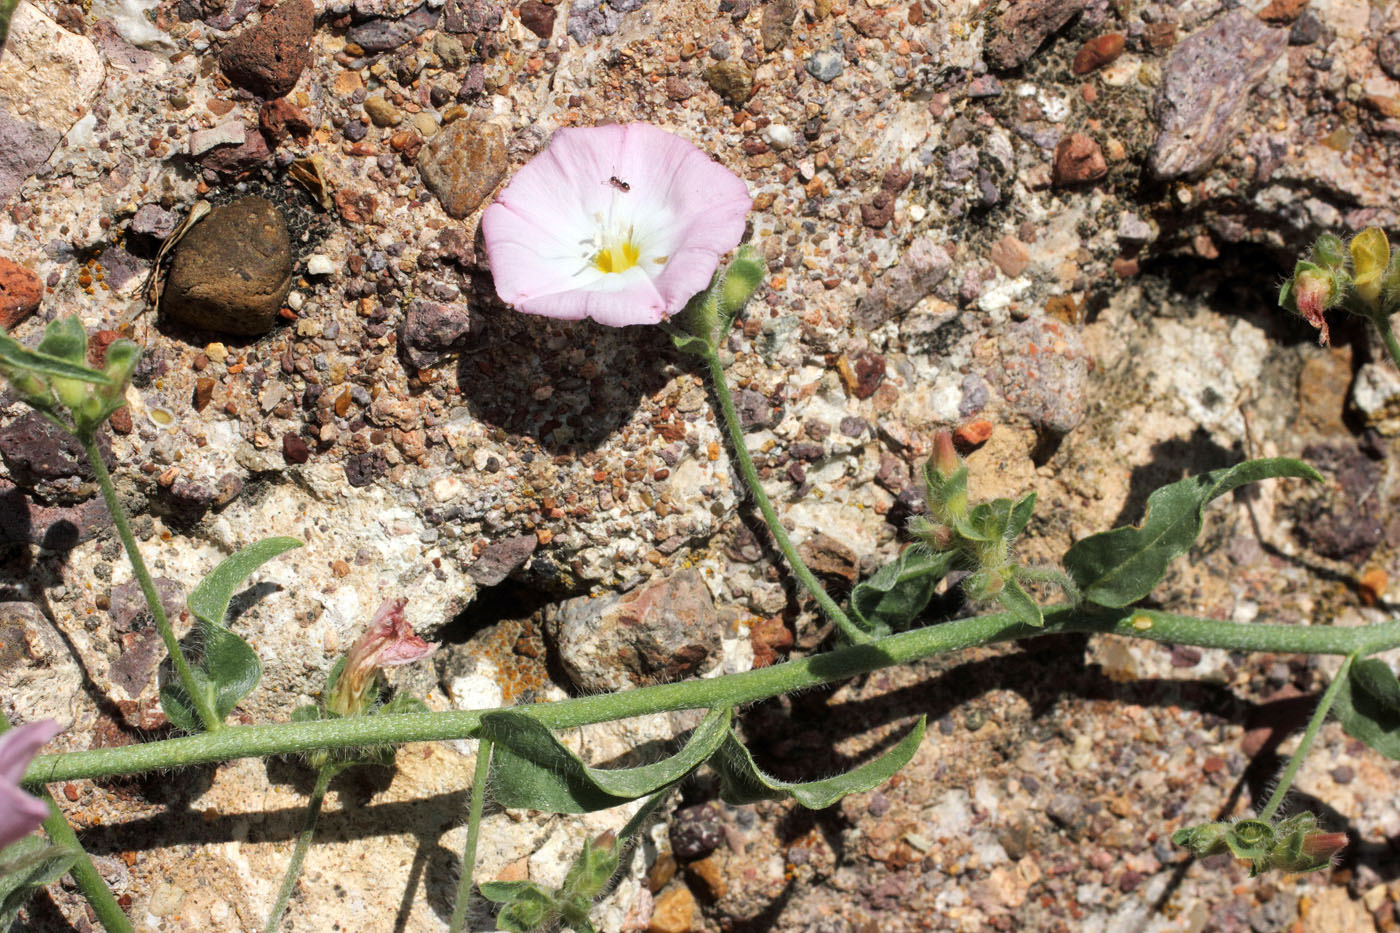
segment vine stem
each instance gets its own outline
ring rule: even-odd
[[[788,563],[794,575],[818,604],[825,615],[833,621],[851,643],[858,644],[873,642],[872,637],[856,625],[828,594],[803,561],[790,539],[763,487],[749,452],[718,353],[710,347],[704,356],[728,433],[736,464],[743,480],[760,511],[780,551]]]
[[[1387,315],[1378,313],[1372,318],[1382,337],[1394,365],[1400,369],[1400,345],[1394,333]]]
[[[95,475],[112,519],[127,556],[184,691],[192,703],[206,731],[212,733],[219,731],[224,725],[214,709],[207,694],[200,687],[180,647],[122,507],[117,497],[114,484],[104,462],[94,434],[89,432],[78,436]]]
[[[1320,700],[1298,746],[1281,775],[1272,795],[1259,815],[1259,820],[1270,821],[1282,804],[1316,736],[1328,715],[1342,684],[1348,676],[1351,667],[1358,657],[1354,653],[1346,658]]]
[[[474,882],[475,864],[481,823],[493,749],[492,740],[482,738],[479,744],[473,780],[467,835],[463,854],[461,874],[448,933],[460,933],[464,928]]]
[[[275,901],[269,913],[263,933],[276,933],[298,880],[303,864],[311,843],[327,789],[332,778],[338,770],[333,763],[327,763],[318,770],[315,784],[311,794],[302,827],[298,835],[291,858]]]
[[[736,706],[975,646],[1068,633],[1112,634],[1174,644],[1270,653],[1367,655],[1400,646],[1400,620],[1348,628],[1238,623],[1140,609],[1096,610],[1060,605],[1045,608],[1043,629],[1023,625],[1009,611],[966,618],[888,636],[872,643],[848,647],[755,670],[713,678],[650,686],[603,695],[512,707],[555,730],[667,711]],[[321,721],[226,727],[220,731],[122,747],[93,749],[35,757],[23,778],[25,784],[102,777],[241,758],[304,753],[315,750],[477,737],[482,716],[491,710],[452,710],[448,711],[353,717]]]
[[[49,807],[50,815],[43,822],[43,827],[53,845],[77,850],[78,858],[69,869],[69,873],[104,929],[109,933],[134,933],[133,926],[88,854],[81,844],[66,818],[46,788],[41,795]]]

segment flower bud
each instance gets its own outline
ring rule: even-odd
[[[1351,241],[1350,248],[1353,264],[1353,286],[1359,299],[1374,309],[1378,306],[1384,277],[1390,263],[1390,247],[1386,235],[1380,228],[1372,227],[1363,231]]]
[[[719,312],[731,321],[744,306],[762,281],[766,270],[765,266],[751,246],[746,244],[741,247],[725,273],[719,296]]]
[[[1339,273],[1330,272],[1312,262],[1300,261],[1295,265],[1294,274],[1284,285],[1280,292],[1279,303],[1303,316],[1307,322],[1319,330],[1319,343],[1325,347],[1330,341],[1329,327],[1324,313],[1340,301],[1341,289],[1338,284]]]
[[[946,479],[952,476],[962,465],[955,449],[952,434],[947,430],[939,430],[935,437],[935,446],[932,462],[934,468],[942,478]]]
[[[1324,233],[1316,239],[1312,252],[1312,260],[1318,265],[1331,271],[1339,270],[1344,266],[1346,258],[1346,249],[1341,239],[1333,233]]]

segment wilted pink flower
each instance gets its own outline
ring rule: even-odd
[[[498,295],[521,311],[562,319],[591,318],[604,325],[655,324],[682,309],[692,296],[707,288],[721,256],[739,244],[752,202],[744,182],[686,140],[646,123],[558,130],[546,150],[523,167],[482,216],[481,227]]]
[[[328,704],[329,710],[343,716],[361,714],[370,703],[376,678],[381,669],[412,663],[430,655],[437,647],[417,636],[403,614],[405,599],[387,599],[380,605],[368,628],[352,646]]]
[[[1319,329],[1319,343],[1323,346],[1328,345],[1330,337],[1328,324],[1324,313],[1333,302],[1335,294],[1335,285],[1330,275],[1320,271],[1305,270],[1297,273],[1294,279],[1294,294],[1298,312],[1313,326]]]
[[[31,760],[43,746],[60,732],[60,726],[52,719],[44,719],[10,729],[0,736],[0,849],[7,847],[35,830],[49,814],[47,804],[21,790],[19,783]]]

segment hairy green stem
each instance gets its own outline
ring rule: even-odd
[[[463,855],[461,874],[448,933],[461,933],[465,924],[473,887],[475,863],[493,748],[491,740],[483,738],[479,743],[474,773],[467,834]]]
[[[334,764],[326,764],[319,769],[302,826],[294,846],[294,850],[275,901],[269,912],[263,933],[276,933],[298,880],[303,864],[311,843],[327,789],[332,778],[338,770]]]
[[[1400,620],[1358,627],[1245,624],[1145,610],[1106,610],[1053,606],[1046,609],[1043,629],[1022,625],[1008,612],[966,618],[892,635],[879,640],[747,672],[513,708],[556,730],[665,711],[735,706],[978,645],[1067,633],[1113,634],[1175,644],[1272,653],[1368,655],[1400,645]],[[36,757],[25,774],[25,784],[116,775],[247,757],[305,753],[313,750],[475,737],[485,709],[355,717],[309,722],[226,727],[222,731],[121,747],[93,749]]]
[[[1260,820],[1269,821],[1278,810],[1286,796],[1316,736],[1327,717],[1343,682],[1347,679],[1351,667],[1358,656],[1354,654],[1346,658],[1322,697],[1296,749],[1281,775],[1271,797],[1259,815]]]
[[[818,604],[825,615],[834,622],[848,640],[855,644],[871,643],[872,637],[856,625],[828,594],[803,561],[788,536],[762,485],[757,471],[748,451],[742,429],[726,379],[723,366],[716,351],[712,349],[704,356],[728,432],[736,464],[740,474],[762,515],[778,547],[798,580]]]
[[[1378,313],[1373,319],[1381,335],[1394,365],[1400,369],[1400,345],[1394,333],[1388,316]]]
[[[175,636],[152,578],[146,566],[117,495],[111,476],[106,467],[94,435],[90,433],[79,438],[96,477],[115,527],[124,547],[135,576],[139,584],[182,687],[192,703],[206,731],[211,733],[219,731],[223,725],[204,690],[200,688]]]
[[[108,933],[134,933],[134,928],[79,840],[61,810],[48,792],[44,790],[42,796],[49,808],[50,814],[43,823],[43,827],[51,842],[58,846],[74,849],[78,852],[77,861],[70,867],[69,872],[81,893],[91,907],[98,921]]]

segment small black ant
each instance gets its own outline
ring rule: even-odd
[[[627,192],[630,191],[630,184],[614,176],[609,177],[609,183],[619,191]]]

